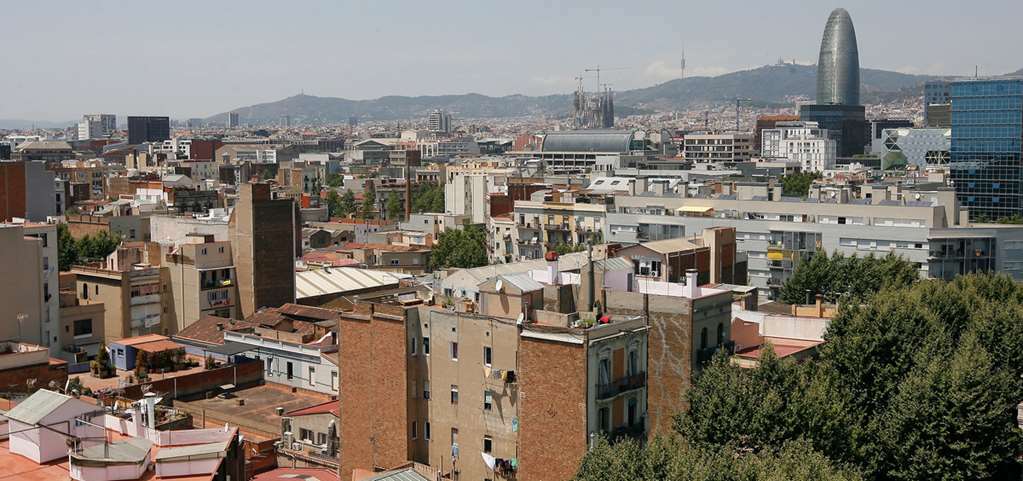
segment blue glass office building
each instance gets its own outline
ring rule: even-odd
[[[951,86],[952,119],[952,133],[950,157],[951,174],[961,205],[969,209],[971,218],[992,220],[1017,215],[1023,215],[1023,79],[1002,79],[998,80],[979,80],[954,82]]]

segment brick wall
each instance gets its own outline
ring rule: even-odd
[[[182,399],[201,394],[225,384],[234,384],[241,387],[258,383],[263,379],[263,365],[259,362],[246,362],[178,377],[159,380],[143,384],[151,386],[150,392],[164,393],[172,399]],[[125,387],[124,396],[131,399],[141,399],[143,393],[140,384]]]
[[[62,389],[66,382],[68,374],[66,364],[39,364],[0,371],[0,391],[7,392],[28,392],[27,380],[35,379],[33,391],[40,388],[46,389],[50,382],[54,380]]]
[[[353,313],[346,313],[339,323],[340,409],[343,414],[340,419],[341,459],[341,479],[350,479],[353,469],[389,468],[406,462],[410,456],[409,436],[406,340],[404,310],[381,305],[375,314],[371,305],[359,304]]]
[[[672,433],[673,417],[684,408],[684,396],[692,380],[693,355],[692,351],[693,341],[692,317],[690,300],[683,298],[614,291],[606,294],[606,305],[609,313],[624,315],[647,315],[649,322],[647,372],[648,378],[647,413],[649,421],[649,436]]]
[[[522,336],[519,347],[519,412],[520,416],[518,481],[554,481],[571,479],[575,474],[581,461],[587,450],[586,381],[586,364],[584,346],[530,338]]]
[[[24,218],[26,215],[26,181],[25,166],[23,162],[10,162],[0,165],[0,222],[16,217],[20,217]]]

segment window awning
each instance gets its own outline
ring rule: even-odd
[[[682,206],[678,208],[677,207],[676,212],[695,213],[705,213],[713,210],[713,207],[705,206]]]

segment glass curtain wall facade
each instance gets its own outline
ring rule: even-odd
[[[952,108],[952,133],[950,157],[951,174],[960,203],[968,209],[973,220],[991,220],[1023,214],[1023,113],[1023,79],[957,81],[951,85]]]

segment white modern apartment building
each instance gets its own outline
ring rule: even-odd
[[[489,215],[488,201],[487,194],[492,193],[505,192],[507,188],[507,178],[516,174],[515,169],[498,167],[487,163],[475,163],[447,168],[445,186],[445,209],[447,214],[463,215],[469,218],[468,222],[472,224],[485,224]]]
[[[763,129],[761,152],[763,157],[769,159],[785,159],[792,161],[799,162],[803,171],[820,173],[834,166],[837,156],[837,141],[831,138],[827,129],[820,128],[816,122],[781,122],[774,129]]]
[[[86,114],[78,124],[77,128],[78,132],[78,140],[82,140],[106,138],[116,131],[116,116],[113,114]]]
[[[606,241],[627,244],[662,238],[665,232],[673,237],[697,235],[709,227],[735,227],[738,249],[747,253],[750,285],[757,287],[763,296],[774,296],[798,264],[818,251],[862,256],[894,254],[919,264],[921,277],[946,279],[971,272],[998,271],[1023,281],[1023,226],[983,224],[972,224],[958,211],[953,191],[948,188],[923,185],[911,190],[896,186],[864,186],[859,199],[846,196],[823,199],[790,200],[728,196],[688,198],[671,195],[619,195],[615,197],[615,210],[607,214]]]

